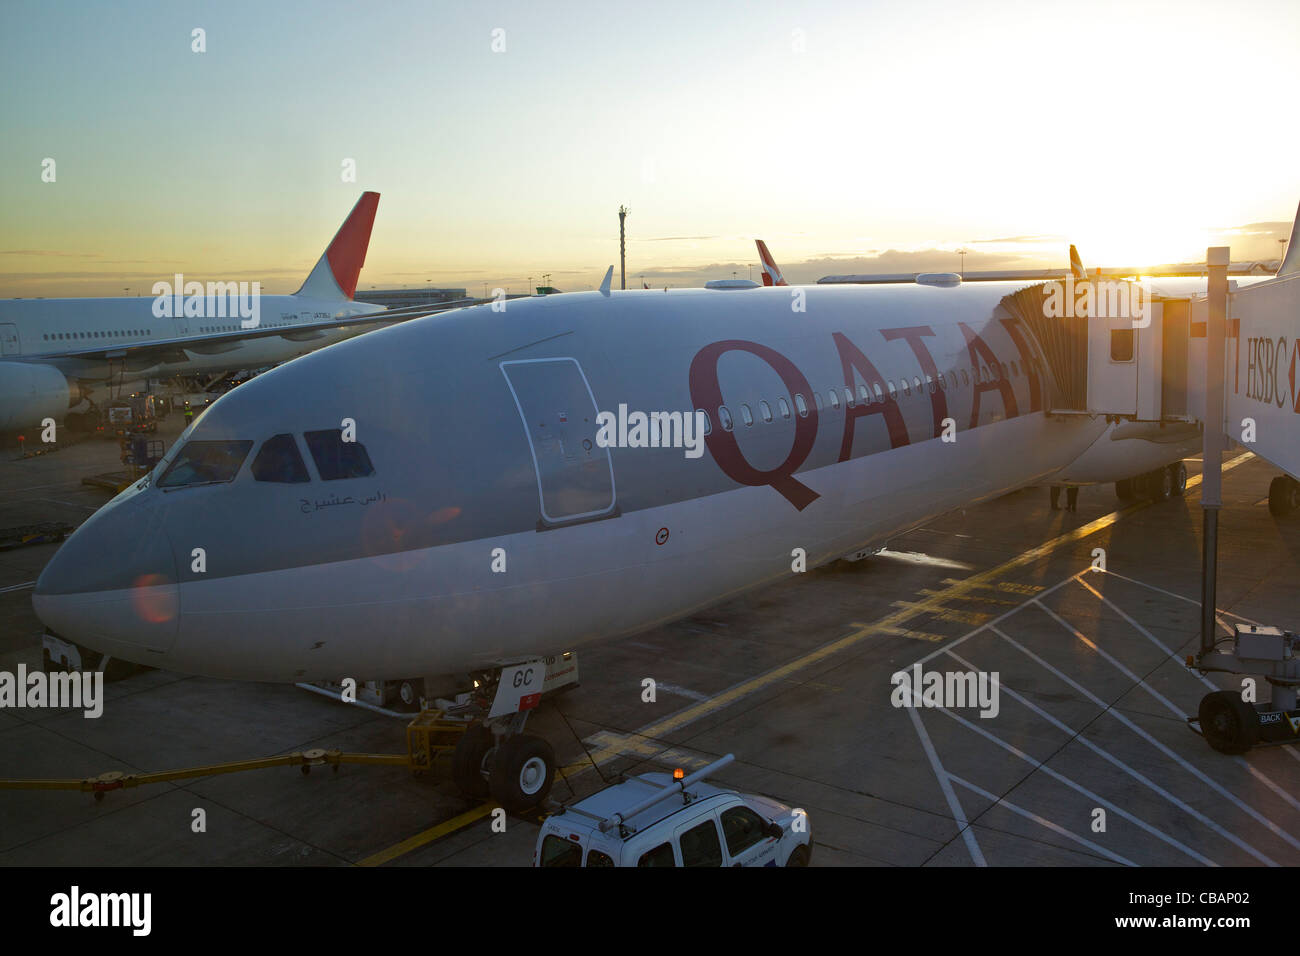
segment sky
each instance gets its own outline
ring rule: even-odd
[[[2,2],[0,12],[0,297],[144,294],[159,279],[260,280],[266,293],[296,290],[363,189],[382,194],[360,288],[447,286],[523,289],[546,273],[559,289],[593,288],[618,256],[618,207],[628,206],[627,285],[697,285],[709,278],[759,276],[753,238],[763,237],[792,282],[842,272],[944,270],[993,268],[1062,266],[1073,241],[1090,267],[1203,260],[1206,245],[1232,245],[1234,260],[1276,258],[1300,202],[1300,127],[1291,111],[1300,11],[1296,2],[876,2],[538,3]]]

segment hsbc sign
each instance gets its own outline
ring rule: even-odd
[[[1300,360],[1300,340],[1289,340],[1284,336],[1277,337],[1249,337],[1243,343],[1243,358],[1246,364],[1245,385],[1245,397],[1266,404],[1300,413],[1300,389],[1297,382]]]

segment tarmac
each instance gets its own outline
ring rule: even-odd
[[[1203,678],[1182,662],[1199,645],[1200,518],[1198,461],[1187,461],[1193,482],[1184,499],[1121,504],[1110,486],[1082,488],[1076,512],[1052,511],[1045,488],[1030,488],[936,519],[890,542],[886,552],[858,562],[837,561],[630,639],[580,650],[581,684],[544,701],[527,726],[552,742],[563,768],[551,796],[568,802],[625,773],[702,766],[728,752],[737,757],[713,782],[770,796],[806,810],[814,832],[813,866],[1300,865],[1300,747],[1264,747],[1235,758],[1215,752],[1185,723],[1207,691],[1240,685],[1224,674]],[[0,790],[0,865],[314,865],[479,866],[531,864],[537,823],[510,817],[503,833],[492,826],[491,805],[462,798],[442,764],[423,777],[399,767],[343,766],[336,772],[279,767],[115,791],[98,802],[85,792]],[[149,670],[107,685],[103,716],[87,720],[80,711],[0,709],[0,778],[75,778],[196,766],[317,748],[376,753],[405,752],[404,720],[281,685],[237,683]],[[1223,635],[1238,620],[1300,628],[1300,517],[1274,518],[1266,506],[1272,466],[1239,449],[1225,456],[1217,602]],[[0,528],[44,521],[81,522],[110,497],[80,478],[119,467],[115,442],[89,439],[32,459],[0,454]],[[58,545],[45,543],[0,553],[0,671],[41,667],[40,624],[30,606],[31,587]],[[898,707],[891,677],[918,664],[925,671],[998,674],[998,713],[981,716],[980,707]],[[173,414],[159,434],[169,445],[184,424]],[[643,679],[655,680],[655,701],[643,700]]]

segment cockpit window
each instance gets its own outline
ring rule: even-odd
[[[263,443],[251,467],[251,472],[255,480],[267,482],[286,483],[297,483],[308,482],[310,478],[292,435],[288,434],[281,434],[272,437]]]
[[[190,441],[182,449],[158,481],[158,487],[171,488],[199,484],[229,482],[234,478],[252,446],[253,441]]]
[[[370,475],[374,470],[364,446],[355,441],[343,442],[341,429],[305,432],[304,437],[322,480],[330,480],[363,477]]]

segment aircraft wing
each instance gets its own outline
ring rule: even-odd
[[[192,335],[179,340],[156,340],[125,344],[91,346],[80,349],[62,349],[56,353],[24,354],[21,360],[39,362],[61,368],[76,377],[69,368],[82,369],[87,363],[121,361],[129,367],[142,368],[169,361],[184,361],[182,353],[186,351],[212,355],[232,350],[244,341],[277,336],[293,341],[310,341],[328,332],[387,323],[402,322],[461,307],[465,302],[375,311],[346,318],[282,327],[263,327],[202,335]]]

